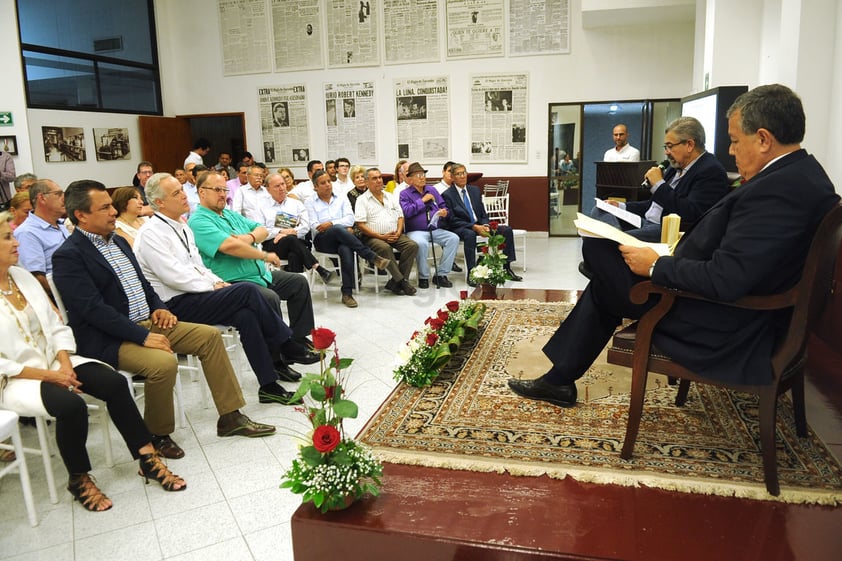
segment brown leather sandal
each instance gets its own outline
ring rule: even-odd
[[[84,508],[89,511],[98,512],[109,510],[114,505],[110,504],[104,508],[101,508],[104,503],[111,500],[96,486],[94,477],[87,473],[73,475],[69,478],[67,490],[73,495],[74,499],[79,501]]]
[[[187,485],[184,479],[174,474],[169,470],[158,452],[156,451],[150,454],[140,454],[139,459],[139,464],[140,468],[138,475],[143,476],[147,485],[150,478],[160,483],[164,490],[173,492],[186,490]]]

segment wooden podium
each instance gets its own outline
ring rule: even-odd
[[[596,161],[596,194],[598,198],[603,199],[610,197],[616,197],[631,201],[645,200],[650,198],[650,190],[640,187],[646,172],[652,167],[658,164],[654,161],[624,162],[614,162]]]

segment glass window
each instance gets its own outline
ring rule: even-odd
[[[160,83],[155,45],[154,19],[151,0],[79,0],[72,2],[61,0],[17,0],[18,18],[29,107],[111,111],[161,115]]]

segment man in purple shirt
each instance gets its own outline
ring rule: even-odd
[[[427,256],[431,242],[442,246],[442,256],[436,267],[433,283],[441,287],[453,287],[447,276],[452,268],[459,242],[459,236],[438,226],[439,222],[447,219],[449,212],[443,199],[435,188],[426,184],[426,170],[417,162],[413,162],[408,168],[406,180],[408,187],[401,192],[399,200],[404,214],[406,235],[418,244],[417,266],[418,270],[418,288],[429,288],[430,273]]]

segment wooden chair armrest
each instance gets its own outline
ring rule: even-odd
[[[670,295],[671,298],[688,298],[734,307],[759,310],[772,310],[792,307],[795,303],[797,296],[797,291],[793,288],[786,292],[772,295],[760,296],[747,296],[732,302],[725,302],[710,299],[696,293],[654,284],[652,281],[642,281],[631,288],[630,299],[633,303],[641,304],[645,303],[651,294]]]

